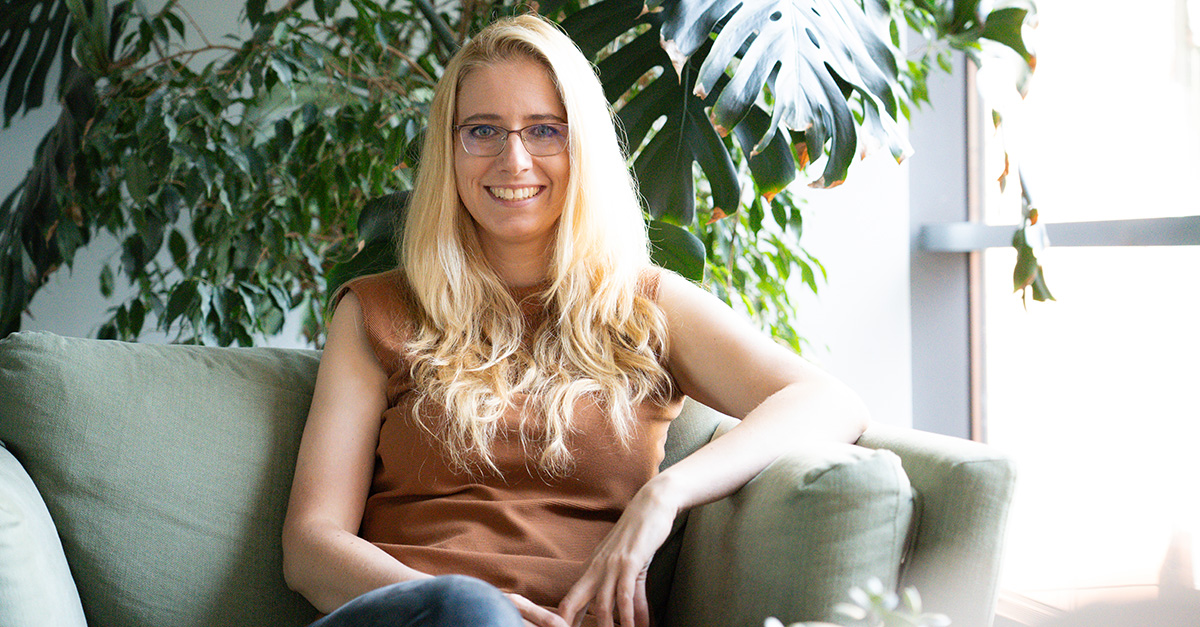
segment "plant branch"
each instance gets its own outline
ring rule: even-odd
[[[189,22],[197,32],[202,41],[208,46],[212,46],[213,45],[208,39],[193,17],[187,9],[183,7],[178,7],[179,9],[185,16]],[[168,6],[173,5],[177,5],[177,2],[172,1]]]
[[[429,23],[436,38],[442,45],[446,59],[452,53],[458,49],[459,43],[453,33],[438,13],[429,0],[413,0],[416,6]]]

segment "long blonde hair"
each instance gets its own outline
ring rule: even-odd
[[[449,459],[462,470],[496,470],[491,446],[508,410],[524,395],[538,420],[522,419],[521,444],[539,449],[537,467],[546,473],[562,474],[571,468],[572,456],[567,445],[575,404],[586,399],[602,406],[621,440],[627,443],[634,427],[634,406],[648,399],[664,399],[670,392],[670,380],[661,363],[666,351],[666,321],[659,307],[639,292],[640,276],[650,264],[647,235],[637,196],[616,135],[613,116],[593,68],[571,40],[555,26],[533,15],[498,20],[469,41],[450,62],[432,100],[426,138],[400,251],[400,263],[420,310],[407,346],[418,397],[412,416],[444,444]],[[566,109],[569,132],[569,178],[551,256],[547,287],[537,295],[548,313],[545,322],[532,331],[532,347],[524,342],[527,332],[519,304],[483,256],[472,219],[460,201],[455,184],[453,131],[458,91],[465,77],[477,68],[516,58],[532,59],[545,67]],[[425,402],[441,407],[446,417],[431,425],[421,420]]]

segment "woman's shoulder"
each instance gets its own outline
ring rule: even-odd
[[[666,301],[670,301],[682,291],[686,293],[701,292],[707,293],[690,279],[672,270],[652,265],[642,269],[639,276],[639,292],[661,306]]]
[[[356,296],[361,308],[363,319],[368,329],[377,332],[392,334],[400,327],[406,326],[413,316],[414,299],[408,282],[401,270],[395,269],[389,271],[361,276],[347,282],[338,288],[331,302],[331,311],[335,309],[348,292]]]
[[[411,298],[411,291],[403,274],[400,270],[394,269],[389,271],[361,276],[350,280],[338,287],[330,303],[334,310],[347,293],[353,292],[363,306],[364,312],[374,306],[381,306],[385,309],[394,309],[407,303]]]
[[[366,275],[348,281],[337,289],[331,302],[333,311],[347,294],[353,293],[361,311],[361,319],[368,338],[380,362],[391,372],[401,364],[405,344],[411,332],[413,316],[411,289],[402,272],[398,270]]]
[[[638,276],[638,293],[653,302],[658,302],[661,282],[664,274],[669,274],[670,272],[658,266],[649,265],[640,269]]]

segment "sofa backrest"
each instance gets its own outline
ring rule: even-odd
[[[72,575],[90,627],[130,627],[287,626],[308,624],[317,614],[303,598],[287,589],[282,577],[280,537],[299,441],[310,402],[319,356],[317,351],[259,348],[239,349],[135,344],[59,337],[48,333],[18,333],[0,341],[0,440],[29,474],[55,523]],[[720,418],[717,414],[691,411],[672,426],[666,459],[669,464],[709,440]],[[22,565],[3,562],[8,552],[0,550],[0,601],[5,598],[5,573],[22,573]],[[27,593],[33,582],[26,577],[22,603],[55,602]],[[10,624],[15,607],[0,608],[0,623]],[[0,528],[0,544],[16,541]],[[0,487],[0,511],[8,493]],[[70,580],[46,585],[69,588]]]
[[[19,333],[0,342],[0,439],[33,479],[57,527],[90,626],[101,627],[244,625],[301,625],[315,618],[315,611],[300,596],[287,589],[282,578],[280,536],[299,439],[309,404],[319,355],[313,351],[158,346],[63,338],[43,333]]]

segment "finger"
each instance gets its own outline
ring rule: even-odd
[[[534,609],[530,612],[529,617],[538,627],[572,627],[559,615],[544,608],[534,605]]]
[[[634,622],[633,599],[633,588],[626,577],[621,577],[617,582],[615,604],[620,620],[621,626],[638,627],[643,627]]]
[[[593,587],[587,572],[583,577],[574,585],[558,606],[558,613],[568,624],[573,625],[579,624],[589,605],[589,602],[593,595]]]
[[[525,621],[531,623],[536,627],[570,627],[568,623],[560,616],[534,603],[520,595],[511,592],[508,596],[517,608]]]
[[[646,605],[646,572],[648,566],[644,566],[634,571],[630,571],[628,564],[618,583],[617,588],[617,609],[620,614],[620,625],[634,627],[649,627],[648,613],[638,613],[638,602]]]
[[[634,597],[635,627],[651,627],[651,621],[646,586],[646,577],[647,573],[643,573],[638,579]]]
[[[604,580],[595,592],[595,600],[594,611],[600,627],[613,627],[613,616],[616,599],[616,590],[619,584],[618,578],[619,572],[614,565],[604,573]]]

